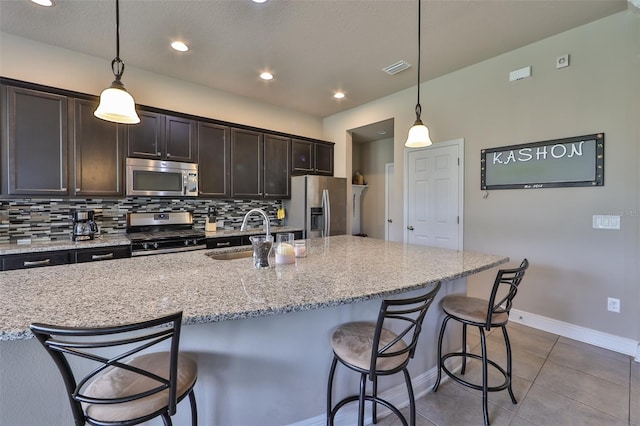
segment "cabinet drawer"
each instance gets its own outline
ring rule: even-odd
[[[106,260],[131,257],[131,250],[130,246],[113,246],[111,247],[106,247],[91,249],[78,250],[75,254],[75,262],[79,263]]]
[[[230,247],[239,246],[243,245],[243,236],[234,236],[230,237],[212,238],[207,239],[206,244],[207,249],[212,249]]]
[[[71,252],[67,251],[58,251],[54,252],[47,252],[12,255],[5,256],[2,260],[3,271],[38,267],[59,265],[71,263]]]

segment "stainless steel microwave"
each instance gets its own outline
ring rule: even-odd
[[[153,160],[133,158],[126,158],[126,196],[198,196],[198,165],[193,163],[186,163],[170,161]]]

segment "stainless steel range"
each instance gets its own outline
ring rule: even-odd
[[[193,229],[193,222],[192,213],[186,212],[173,212],[171,213],[127,213],[127,235],[132,243],[132,256],[137,256],[194,250],[206,248],[205,232]]]

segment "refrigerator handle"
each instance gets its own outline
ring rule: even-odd
[[[330,232],[331,214],[329,193],[327,189],[324,189],[322,198],[323,204],[323,213],[324,220],[323,233],[323,237],[327,237],[330,236]]]

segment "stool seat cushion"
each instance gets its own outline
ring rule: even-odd
[[[488,306],[489,302],[483,299],[472,297],[457,295],[449,295],[442,299],[441,305],[444,312],[453,317],[481,326],[487,323]],[[491,326],[501,326],[507,323],[508,319],[508,312],[494,312],[491,319]]]
[[[83,393],[86,396],[94,398],[105,398],[109,399],[134,395],[161,386],[160,382],[134,372],[115,367],[108,367],[104,372],[96,376],[87,386]],[[168,405],[169,398],[168,394],[169,390],[165,390],[134,401],[111,404],[100,404],[82,403],[84,411],[90,418],[106,422],[115,422],[134,419],[148,415],[157,411]],[[169,379],[170,352],[159,352],[139,356],[131,359],[125,363],[165,378]],[[177,396],[178,400],[192,388],[197,378],[197,364],[191,357],[179,353],[178,363]]]
[[[335,355],[343,361],[362,370],[369,370],[371,366],[371,360],[373,340],[376,327],[376,323],[372,322],[352,322],[341,325],[334,331],[331,343]],[[392,370],[404,364],[408,359],[410,353],[407,352],[400,355],[389,357],[378,357],[376,368],[378,372]],[[380,339],[379,348],[382,348],[395,339],[398,335],[387,329],[383,328]],[[393,352],[401,350],[407,347],[406,343],[400,339],[385,352]]]

